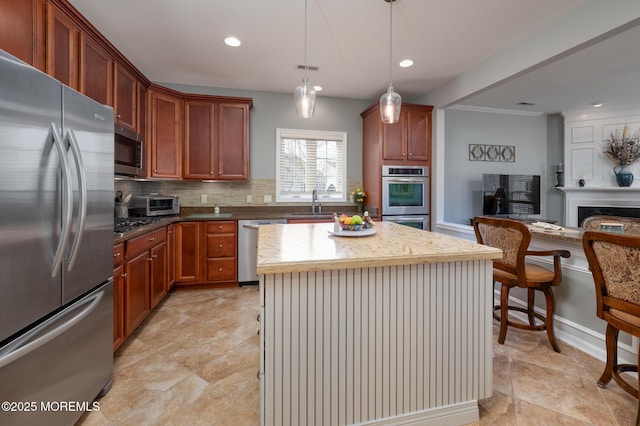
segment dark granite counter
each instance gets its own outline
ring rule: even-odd
[[[168,225],[172,223],[181,222],[228,220],[248,220],[271,219],[330,219],[334,213],[356,214],[357,210],[355,206],[324,206],[322,213],[311,213],[311,206],[290,206],[278,207],[274,206],[256,207],[223,207],[218,215],[213,213],[213,207],[182,207],[180,214],[163,217],[159,220],[151,224],[139,227],[133,230],[114,236],[114,244],[120,243],[144,234],[148,232]],[[370,216],[376,219],[376,211],[370,212]]]

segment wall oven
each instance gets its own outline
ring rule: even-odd
[[[427,230],[429,229],[429,201],[430,197],[429,168],[425,166],[392,166],[384,165],[382,169],[382,220],[392,221]]]

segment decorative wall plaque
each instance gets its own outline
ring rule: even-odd
[[[469,161],[482,161],[505,162],[515,162],[515,146],[496,145],[476,144],[469,144]]]

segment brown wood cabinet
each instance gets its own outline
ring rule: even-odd
[[[213,100],[200,99],[185,100],[185,132],[184,155],[184,179],[245,180],[249,177],[249,109],[252,101],[245,99],[241,101],[225,102],[221,97],[208,97]]]
[[[87,35],[80,33],[80,92],[102,104],[113,106],[113,59],[107,51],[97,42]]]
[[[201,257],[201,245],[202,247],[201,239],[202,235],[200,222],[181,222],[176,224],[175,231],[175,279],[176,283],[196,283],[201,282],[202,272]]]
[[[218,127],[216,149],[216,153],[217,179],[224,180],[247,180],[249,176],[249,105],[246,103],[218,103]]]
[[[363,186],[367,194],[366,206],[380,208],[382,204],[382,187],[381,179],[382,165],[430,166],[431,138],[431,118],[432,106],[411,104],[403,104],[399,122],[391,125],[383,124],[380,118],[379,104],[375,104],[361,113],[363,120]]]
[[[114,76],[114,108],[115,122],[120,125],[124,126],[134,131],[138,131],[137,118],[137,110],[138,104],[137,100],[138,94],[137,79],[123,66],[116,62]]]
[[[130,335],[140,323],[144,320],[151,310],[160,299],[159,294],[166,294],[167,266],[166,255],[166,228],[161,228],[132,239],[126,242],[125,251],[125,326],[126,336]]]
[[[179,179],[181,175],[180,161],[181,157],[182,117],[182,101],[179,95],[170,94],[158,86],[154,86],[151,90],[151,132],[150,153],[151,164],[150,177],[158,178]]]
[[[114,246],[114,269],[113,273],[114,285],[114,318],[113,349],[114,351],[119,348],[126,338],[125,325],[124,301],[125,289],[124,250],[124,244],[122,243]]]
[[[237,285],[237,221],[211,221],[209,222],[181,222],[176,225],[175,239],[176,285],[204,284],[224,286]]]
[[[208,283],[237,283],[237,221],[213,221],[206,223],[206,279]]]
[[[45,46],[46,10],[45,0],[3,0],[0,4],[0,16],[2,20],[0,27],[0,48],[35,67],[46,72]]]
[[[175,232],[176,224],[171,224],[167,226],[167,290],[172,289],[175,283],[175,276],[176,278],[175,269],[175,245],[176,241],[175,236]]]
[[[47,26],[46,49],[46,73],[74,89],[79,90],[80,86],[80,29],[74,22],[71,17],[52,3],[47,3]]]

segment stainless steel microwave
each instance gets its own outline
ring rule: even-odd
[[[143,150],[144,144],[141,135],[122,126],[116,125],[114,141],[115,141],[114,154],[115,165],[114,172],[117,175],[122,175],[136,177],[145,175]]]

